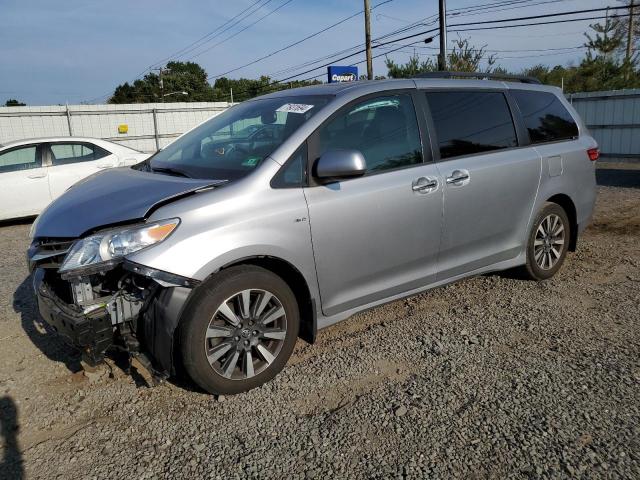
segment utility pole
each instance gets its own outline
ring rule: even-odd
[[[439,0],[439,27],[440,49],[440,53],[438,59],[438,69],[441,71],[445,71],[447,68],[447,37],[446,14],[446,0]]]
[[[170,71],[171,70],[165,68],[162,66],[158,67],[160,68],[154,68],[151,70],[156,71],[156,69],[159,73],[159,82],[160,90],[161,102],[164,103],[164,90],[163,77],[163,73],[169,73]]]
[[[628,65],[631,61],[632,51],[633,38],[634,20],[634,0],[630,0],[629,11],[629,20],[627,36],[626,55],[626,61]]]
[[[367,76],[368,80],[373,80],[373,70],[372,59],[371,44],[370,21],[370,4],[369,0],[364,0],[365,27],[365,39],[366,49],[367,71]]]
[[[159,81],[161,97],[161,102],[163,103],[165,102],[164,98],[164,94],[163,75],[163,69],[164,68],[160,67],[159,72]]]
[[[608,60],[608,41],[609,19],[609,7],[607,6],[605,19],[604,40],[604,45],[606,46],[607,50],[604,51],[604,56],[605,62],[603,62],[602,69],[602,78],[604,78],[606,69],[606,64]]]

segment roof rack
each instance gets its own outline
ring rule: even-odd
[[[537,78],[525,76],[495,73],[471,72],[438,71],[434,72],[428,72],[415,75],[414,78],[424,78],[443,79],[464,78],[485,79],[496,80],[502,80],[525,83],[532,84],[542,84]]]

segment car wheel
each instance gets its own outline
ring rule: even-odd
[[[528,238],[526,260],[523,272],[528,278],[539,281],[551,278],[561,267],[565,259],[568,248],[570,236],[570,224],[564,209],[558,204],[547,202],[536,217]]]
[[[299,313],[296,299],[290,288],[281,278],[267,270],[256,266],[238,266],[224,270],[199,287],[187,308],[180,327],[179,346],[184,368],[190,376],[200,387],[213,394],[233,394],[243,392],[259,386],[275,377],[284,366],[292,353],[298,335],[299,323]]]

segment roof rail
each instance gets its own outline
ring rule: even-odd
[[[431,78],[435,79],[472,78],[479,79],[502,80],[532,84],[542,84],[537,78],[525,76],[495,73],[471,72],[438,71],[433,72],[428,72],[414,75],[413,78]]]

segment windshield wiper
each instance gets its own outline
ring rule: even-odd
[[[191,178],[191,176],[184,172],[184,171],[170,167],[151,167],[151,171],[160,173],[164,173],[170,175],[188,178]]]

